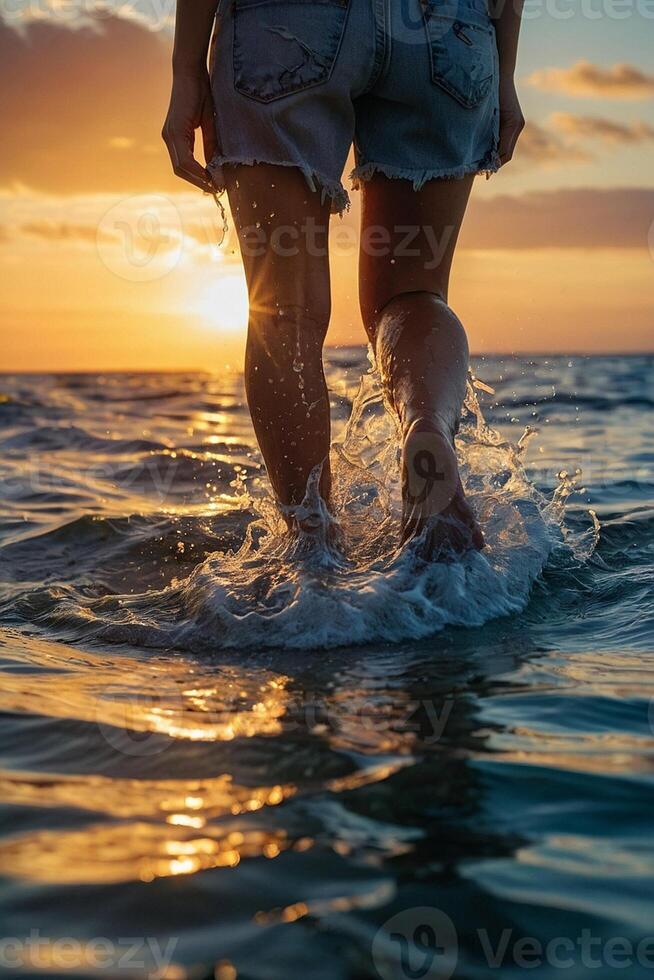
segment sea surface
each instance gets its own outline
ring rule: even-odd
[[[334,430],[335,512],[343,534],[339,548],[315,536],[289,544],[269,493],[237,374],[0,375],[0,969],[8,976],[286,980],[476,980],[482,978],[654,977],[654,426],[653,357],[476,357],[458,443],[466,488],[483,524],[488,548],[455,561],[424,564],[412,546],[398,547],[399,484],[396,433],[363,348],[327,352]]]

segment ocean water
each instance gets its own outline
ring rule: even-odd
[[[335,510],[342,536],[339,549],[314,537],[288,545],[268,492],[238,375],[168,374],[0,376],[0,971],[9,976],[324,980],[654,976],[654,658],[654,439],[652,425],[653,357],[477,358],[458,441],[465,482],[484,527],[488,547],[455,562],[424,565],[411,547],[398,549],[399,486],[396,435],[363,348],[326,354],[334,427]]]

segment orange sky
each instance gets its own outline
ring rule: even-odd
[[[159,133],[169,90],[170,25],[153,25],[134,17],[106,17],[90,25],[49,15],[45,0],[40,20],[0,25],[0,109],[3,121],[3,152],[0,158],[0,307],[2,370],[208,368],[240,363],[247,306],[239,258],[231,238],[218,249],[219,226],[214,202],[172,177]],[[548,24],[528,26],[519,73],[525,110],[530,122],[515,163],[489,181],[478,180],[455,262],[451,302],[468,327],[473,351],[651,350],[654,265],[654,124],[654,78],[641,66],[618,63],[628,38],[610,37],[601,63],[571,55],[542,40],[560,28]],[[355,238],[359,203],[354,193],[352,210],[342,222],[333,247],[334,313],[329,342],[362,343],[365,337],[357,315]],[[527,38],[547,26],[539,47]]]

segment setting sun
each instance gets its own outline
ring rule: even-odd
[[[248,314],[248,299],[244,274],[230,272],[214,278],[198,291],[197,298],[192,307],[202,319],[203,325],[233,334],[242,334],[247,326]]]

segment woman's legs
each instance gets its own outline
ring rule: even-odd
[[[322,365],[322,347],[330,317],[330,287],[327,242],[330,213],[330,202],[321,203],[321,195],[310,191],[301,172],[291,168],[261,164],[224,168],[231,210],[239,235],[248,288],[250,305],[245,367],[246,392],[253,423],[272,486],[282,506],[301,504],[312,469],[322,464],[320,494],[328,501],[330,486],[329,458],[330,438],[329,400]]]
[[[453,444],[465,392],[468,366],[468,347],[464,328],[447,303],[450,265],[474,177],[429,181],[416,193],[409,181],[376,175],[363,186],[362,243],[360,261],[360,299],[365,326],[376,353],[388,399],[397,411],[403,434],[403,534],[405,539],[421,531],[437,513],[453,520],[432,524],[428,548],[434,554],[444,542],[460,550],[468,546],[483,547],[483,537],[462,488]],[[388,250],[378,247],[381,240],[391,242]],[[366,248],[366,242],[374,242],[374,248]]]

